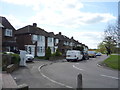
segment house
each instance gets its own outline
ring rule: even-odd
[[[48,32],[47,43],[47,47],[50,47],[51,51],[51,53],[54,53],[55,52],[57,48],[54,47],[55,43],[54,44],[55,40],[55,36],[53,32]]]
[[[64,54],[68,51],[66,50],[72,50],[74,45],[72,39],[70,39],[66,36],[61,34],[63,33],[59,32],[59,34],[56,34],[55,37],[59,40],[58,45],[58,49],[61,53],[62,51],[62,54],[66,55]]]
[[[24,27],[17,30],[16,30],[15,34],[18,48],[20,49],[18,50],[25,50],[28,52],[26,53],[33,54],[35,56],[45,56],[45,52],[47,47],[47,42],[46,44],[47,40],[47,36],[48,34],[45,30],[38,27],[37,28],[37,24],[35,23],[32,24],[34,25],[28,25]]]
[[[2,46],[1,50],[1,52],[8,52],[6,51],[11,52],[15,52],[17,49],[16,43],[16,39],[14,33],[15,33],[15,29],[8,20],[4,17],[0,16],[0,37],[2,40],[1,39],[2,42],[0,46],[1,47]]]
[[[81,45],[82,45],[82,44],[75,40],[74,40],[73,36],[70,40],[67,36],[61,34],[63,33],[60,32],[57,34],[56,35],[52,32],[47,32],[43,29],[39,28],[36,23],[33,23],[33,25],[28,25],[24,27],[17,30],[16,30],[15,34],[18,48],[20,49],[18,50],[25,50],[28,52],[26,53],[33,54],[35,56],[45,56],[45,54],[46,50],[49,46],[51,50],[51,54],[52,53],[56,52],[57,48],[64,56],[67,51],[68,50],[72,50],[74,46],[75,47]]]

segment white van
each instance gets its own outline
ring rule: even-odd
[[[76,50],[68,50],[66,54],[66,60],[69,61],[77,61],[82,59],[83,57],[83,56],[80,51]]]

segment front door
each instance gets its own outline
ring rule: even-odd
[[[26,50],[28,54],[31,54],[35,56],[35,45],[26,45]]]

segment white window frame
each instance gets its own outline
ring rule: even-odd
[[[58,44],[59,43],[59,39],[55,39],[55,44]]]
[[[12,32],[13,34],[12,29],[5,29],[5,36],[9,36],[12,37]]]
[[[37,52],[40,53],[44,53],[45,52],[45,48],[41,46],[38,46],[37,48]]]
[[[51,37],[48,37],[48,43],[52,43],[53,41]]]

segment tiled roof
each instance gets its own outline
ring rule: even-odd
[[[11,29],[15,30],[15,29],[5,17],[0,16],[0,24],[1,22],[2,26],[5,26],[3,28]]]
[[[29,25],[27,26],[26,26],[17,30],[16,31],[15,33],[16,35],[21,34],[37,34],[47,36],[48,35],[46,31],[43,29],[36,27],[31,26],[33,25]]]

